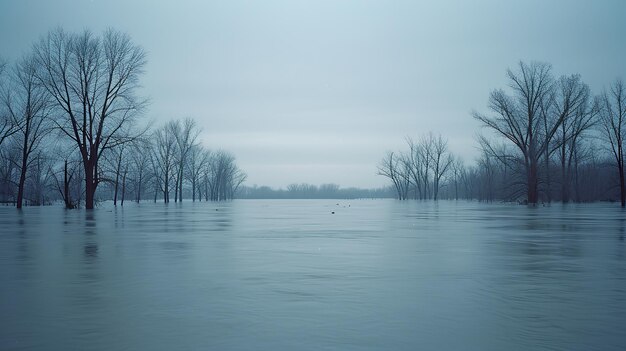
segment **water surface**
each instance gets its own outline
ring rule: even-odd
[[[27,208],[20,212],[10,207],[0,207],[0,349],[23,350],[413,350],[626,350],[626,245],[625,241],[626,213],[614,204],[575,205],[528,208],[522,206],[465,202],[403,202],[388,200],[240,200],[226,203],[128,204],[122,208],[105,204],[93,212],[55,207]]]

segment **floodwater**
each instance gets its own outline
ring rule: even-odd
[[[444,201],[438,203],[384,200],[238,200],[229,203],[129,204],[120,209],[106,203],[95,211],[65,210],[59,207],[27,208],[20,212],[10,207],[0,207],[0,350],[608,350],[626,350],[626,213],[615,204],[572,205],[531,208],[515,205]]]

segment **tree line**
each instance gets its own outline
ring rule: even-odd
[[[449,151],[446,138],[429,133],[417,140],[407,138],[405,151],[387,153],[378,166],[378,174],[388,178],[399,199],[427,199],[450,198],[477,199],[483,201],[515,201],[533,205],[558,201],[563,202],[618,201],[626,207],[626,191],[624,179],[624,139],[626,135],[626,91],[622,80],[616,79],[607,89],[596,95],[592,94],[589,87],[578,74],[554,77],[551,64],[539,62],[520,62],[516,69],[507,69],[508,89],[495,89],[489,95],[488,113],[473,112],[473,116],[489,134],[478,134],[477,139],[481,154],[470,167]]]
[[[77,33],[69,33],[60,28],[50,32],[35,43],[30,51],[11,64],[0,60],[0,202],[15,204],[19,209],[24,205],[42,205],[62,199],[68,209],[82,205],[91,210],[99,199],[113,199],[115,206],[130,197],[135,201],[150,199],[168,202],[173,194],[175,203],[187,198],[210,201],[230,200],[247,176],[237,167],[234,156],[224,151],[210,151],[197,141],[201,130],[193,119],[173,120],[155,128],[142,126],[140,117],[145,114],[147,100],[137,95],[146,63],[146,52],[126,34],[110,29],[98,36],[87,30]]]
[[[274,189],[267,186],[243,186],[237,196],[238,198],[251,199],[363,199],[386,198],[392,198],[394,194],[389,187],[374,189],[366,189],[353,187],[343,188],[336,184],[326,184],[316,185],[305,183],[294,183],[289,185],[284,189]]]

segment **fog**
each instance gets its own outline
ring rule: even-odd
[[[337,183],[343,186],[376,187],[388,184],[384,178],[376,175],[376,164],[386,151],[401,148],[407,135],[417,136],[432,130],[447,135],[451,151],[471,162],[478,153],[474,139],[480,124],[470,116],[473,109],[484,109],[490,90],[507,85],[505,70],[521,60],[540,60],[552,63],[556,74],[579,72],[595,93],[619,76],[626,77],[626,48],[624,44],[626,3],[619,1],[588,2],[580,1],[527,1],[509,5],[496,1],[465,2],[367,1],[230,1],[226,2],[182,1],[58,1],[7,1],[0,2],[0,56],[12,61],[28,50],[39,37],[60,24],[69,32],[87,28],[97,33],[110,26],[127,33],[149,53],[141,88],[151,101],[144,119],[161,121],[192,116],[204,130],[200,136],[205,146],[230,150],[248,175],[247,183],[282,187],[294,182]]]

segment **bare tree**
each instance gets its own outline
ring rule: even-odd
[[[4,103],[0,108],[0,147],[6,139],[11,136],[17,132],[19,126],[15,124],[16,120],[11,116],[10,111],[7,110]],[[5,74],[6,66],[7,65],[5,61],[0,59],[0,88],[3,91],[11,91],[11,86],[10,77]]]
[[[49,94],[38,82],[36,77],[37,67],[35,60],[31,57],[25,57],[18,61],[11,72],[10,81],[2,90],[2,101],[16,129],[16,134],[20,150],[20,172],[16,204],[17,208],[22,208],[27,172],[32,161],[29,156],[38,149],[44,137],[50,132],[49,107]]]
[[[148,140],[138,139],[131,146],[131,151],[130,155],[132,178],[131,180],[136,202],[138,203],[141,201],[145,186],[150,181],[151,177],[150,169],[151,163],[152,145]]]
[[[205,190],[205,200],[218,201],[233,199],[237,191],[246,179],[247,175],[237,167],[234,156],[224,151],[218,151],[211,154],[210,158],[206,165],[204,174]]]
[[[465,167],[462,159],[457,157],[454,160],[451,165],[451,168],[454,186],[454,199],[457,200],[459,199],[459,184],[464,182],[467,176]]]
[[[114,206],[117,206],[118,195],[121,189],[122,191],[121,195],[124,199],[125,189],[125,182],[128,169],[128,160],[129,156],[126,148],[127,144],[122,144],[112,149],[111,148],[108,157],[104,157],[108,160],[109,167],[113,175],[109,180],[113,186],[113,196]],[[121,180],[123,184],[119,184]]]
[[[63,166],[61,170],[57,171],[50,167],[49,171],[55,183],[60,195],[64,202],[66,209],[73,209],[78,207],[80,203],[82,192],[81,182],[80,179],[82,177],[81,170],[82,172],[81,162],[71,162],[67,157],[63,161]]]
[[[13,140],[9,139],[9,142],[5,142],[0,149],[0,202],[5,203],[15,203],[16,195],[16,188],[19,171],[20,152],[18,143]]]
[[[182,201],[183,183],[185,172],[185,168],[189,152],[195,144],[200,131],[197,127],[195,120],[188,118],[181,123],[179,120],[169,124],[170,131],[175,137],[177,149],[176,157],[177,163],[177,168],[175,186],[175,202],[178,200]]]
[[[555,93],[554,106],[555,114],[560,117],[562,116],[562,122],[555,135],[556,143],[555,141],[553,150],[558,151],[558,158],[560,162],[561,176],[561,201],[565,203],[569,202],[572,173],[572,167],[576,149],[578,148],[584,133],[594,125],[598,110],[597,102],[590,101],[590,91],[588,86],[582,82],[579,75],[572,75],[570,76],[564,76],[559,79],[558,86]]]
[[[431,139],[432,151],[430,155],[432,159],[431,166],[433,173],[433,199],[437,201],[442,178],[447,174],[454,160],[453,155],[448,151],[447,140],[442,139],[441,134],[434,138],[431,133],[430,137]]]
[[[38,64],[42,69],[38,77],[48,92],[52,95],[60,117],[56,122],[58,128],[77,145],[83,163],[85,182],[85,208],[93,209],[95,191],[100,181],[98,169],[100,159],[104,151],[129,141],[127,137],[123,135],[124,127],[132,123],[146,102],[134,96],[139,83],[139,77],[146,62],[144,51],[133,43],[127,35],[113,30],[107,30],[100,38],[87,31],[77,34],[69,34],[60,29],[51,32],[33,47]]]
[[[390,179],[396,191],[398,199],[403,200],[406,198],[406,191],[402,177],[400,174],[400,168],[398,159],[395,156],[394,152],[389,152],[382,160],[378,167],[378,174]]]
[[[502,90],[496,90],[491,93],[489,107],[495,115],[490,117],[478,113],[474,113],[475,118],[514,144],[522,154],[526,180],[527,200],[529,204],[538,204],[538,172],[540,160],[548,151],[548,144],[563,120],[564,116],[548,121],[542,117],[542,109],[548,102],[552,95],[554,87],[550,64],[535,62],[528,64],[520,62],[517,72],[508,69],[507,73],[514,96],[510,96]]]
[[[175,172],[176,163],[175,159],[176,147],[176,139],[174,134],[170,132],[172,121],[156,131],[154,139],[155,139],[154,155],[152,160],[158,180],[157,184],[158,184],[163,195],[163,200],[165,203],[169,203],[170,184]]]
[[[624,147],[623,143],[626,136],[626,91],[622,80],[618,79],[611,85],[609,92],[605,91],[602,95],[601,99],[602,105],[600,116],[601,116],[601,128],[604,138],[608,141],[614,160],[614,164],[618,172],[620,188],[620,199],[622,207],[626,207],[626,187],[624,175]]]
[[[51,190],[54,189],[53,175],[50,168],[52,161],[51,157],[40,149],[36,153],[32,155],[32,161],[29,167],[29,180],[27,183],[27,187],[29,190],[29,204],[36,206],[50,204],[53,197],[55,197]]]
[[[422,143],[415,143],[412,138],[408,137],[406,139],[409,149],[407,159],[410,164],[409,171],[410,176],[414,189],[414,199],[422,199],[426,196],[425,189],[422,184],[425,178],[424,173],[429,171],[424,167],[425,161],[424,154],[422,147]]]
[[[188,157],[187,178],[191,184],[192,192],[192,201],[196,201],[196,194],[199,194],[201,188],[200,185],[200,179],[203,171],[206,165],[210,159],[211,153],[200,145],[193,145],[189,151]],[[201,199],[200,194],[197,198]]]

